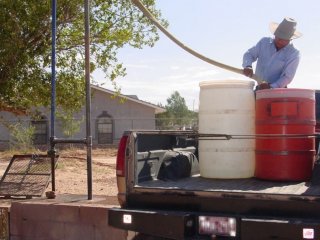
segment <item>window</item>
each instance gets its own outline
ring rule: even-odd
[[[111,116],[104,111],[99,117],[98,115],[97,124],[98,143],[99,144],[112,144],[113,142],[113,120]]]

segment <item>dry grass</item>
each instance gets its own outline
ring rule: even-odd
[[[0,208],[0,240],[8,240],[9,238],[9,218],[8,209],[6,208]]]
[[[56,179],[55,183],[56,189],[56,194],[87,194],[87,178],[88,174],[87,167],[87,153],[86,149],[72,148],[59,151],[58,153],[60,157],[58,163],[55,173]],[[92,190],[94,195],[116,196],[117,192],[116,180],[115,175],[116,169],[115,169],[117,150],[116,148],[100,148],[92,150]],[[0,179],[10,160],[14,154],[19,154],[19,152],[7,151],[3,152],[0,152]],[[40,151],[35,154],[46,154],[46,152],[40,152]],[[51,184],[49,184],[47,190],[51,190]]]

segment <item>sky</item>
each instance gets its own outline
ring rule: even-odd
[[[187,46],[207,57],[230,66],[241,68],[243,53],[249,48],[253,46],[263,37],[267,36],[272,37],[269,27],[271,22],[280,23],[285,16],[295,18],[298,23],[297,28],[304,36],[291,42],[301,51],[301,60],[295,77],[289,88],[320,89],[320,0],[199,0],[156,0],[156,6],[162,13],[162,17],[169,21],[167,30]],[[174,91],[178,91],[185,100],[189,110],[197,110],[199,106],[199,94],[200,90],[199,83],[203,81],[238,79],[249,79],[242,75],[225,70],[209,64],[193,56],[181,48],[159,31],[160,39],[153,48],[147,47],[141,50],[126,47],[119,52],[119,59],[127,70],[127,75],[116,80],[121,89],[121,94],[136,95],[142,100],[155,104],[159,103],[166,105],[168,99]],[[103,87],[113,90],[108,81],[103,80],[104,76],[98,70],[93,76],[96,81],[107,82]]]

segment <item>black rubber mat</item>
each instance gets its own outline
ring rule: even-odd
[[[0,196],[9,197],[16,197],[20,196],[31,197],[38,197],[42,196],[50,181],[51,171],[51,158],[47,155],[14,155],[11,160],[4,174],[1,179],[0,184]],[[55,156],[55,166],[59,157]]]

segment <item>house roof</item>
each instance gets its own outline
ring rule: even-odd
[[[144,101],[140,100],[136,95],[127,95],[119,94],[114,91],[108,89],[95,85],[91,84],[91,88],[94,89],[107,93],[111,94],[112,95],[120,95],[118,96],[127,100],[131,101],[147,106],[155,109],[155,113],[161,113],[166,111],[165,108],[157,106],[157,105]]]

